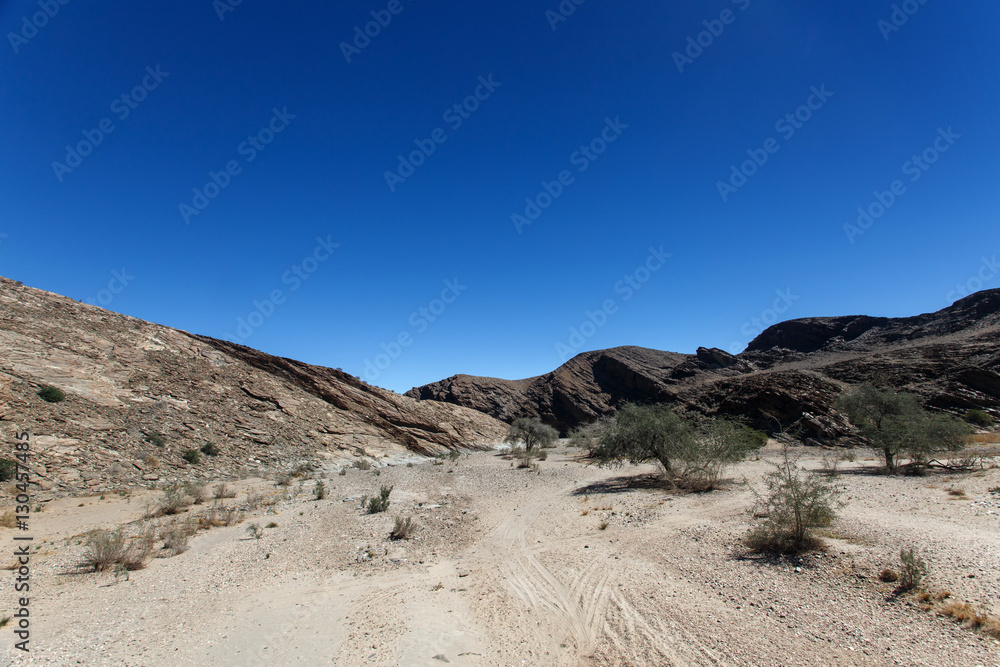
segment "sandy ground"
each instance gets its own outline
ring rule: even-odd
[[[930,565],[932,585],[1000,614],[1000,493],[1000,467],[972,474],[890,478],[866,473],[874,460],[845,464],[836,480],[847,502],[823,552],[800,559],[764,559],[745,556],[738,542],[752,523],[753,494],[776,451],[735,468],[726,489],[704,494],[675,494],[652,485],[652,466],[602,470],[577,460],[577,451],[560,447],[534,472],[517,469],[495,453],[476,453],[451,463],[332,474],[325,479],[329,497],[311,501],[313,481],[286,491],[260,479],[243,482],[240,490],[258,489],[284,498],[236,525],[199,532],[180,556],[153,559],[148,567],[116,582],[112,574],[82,574],[74,568],[83,553],[82,534],[94,527],[112,527],[141,518],[146,503],[142,496],[63,499],[32,515],[31,653],[14,650],[10,626],[0,632],[0,664],[93,665],[707,665],[1000,665],[1000,643],[900,599],[876,575],[883,567],[896,566],[900,547],[919,547]],[[361,510],[359,496],[376,493],[381,484],[394,486],[388,513],[371,515]],[[413,516],[420,527],[413,539],[395,542],[387,538],[396,515]],[[250,522],[278,524],[256,541],[245,533]],[[0,553],[13,554],[15,530],[1,529]],[[2,610],[14,609],[13,584],[3,585]],[[802,459],[806,468],[820,465],[815,452]],[[947,493],[962,487],[963,498]]]

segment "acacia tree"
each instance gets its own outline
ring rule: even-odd
[[[968,425],[949,415],[931,413],[923,408],[916,394],[878,389],[867,383],[860,386],[853,392],[841,394],[836,405],[875,447],[882,450],[887,471],[893,473],[898,469],[900,456],[907,456],[916,467],[926,465],[929,454],[939,451],[958,451],[964,447],[973,429]]]
[[[761,446],[764,442],[750,429],[726,420],[716,419],[708,420],[697,426],[679,415],[667,404],[647,405],[624,404],[616,414],[614,420],[601,434],[593,455],[601,465],[619,465],[627,461],[633,465],[656,460],[671,481],[676,477],[690,485],[703,490],[714,488],[725,467],[743,460],[750,451]]]
[[[530,461],[534,449],[548,446],[555,442],[559,435],[558,431],[553,427],[543,423],[539,418],[517,418],[510,426],[504,441],[513,445],[523,441],[525,450],[524,455],[525,461]]]

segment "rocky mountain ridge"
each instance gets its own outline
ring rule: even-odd
[[[517,381],[459,375],[410,390],[406,395],[424,400],[445,401],[473,408],[504,420],[536,415],[564,432],[609,413],[623,401],[675,403],[682,410],[742,418],[771,433],[792,428],[807,442],[827,444],[853,432],[849,424],[833,407],[838,394],[845,388],[864,382],[919,393],[928,407],[960,413],[975,407],[1000,414],[1000,289],[975,293],[937,312],[902,318],[858,316],[796,319],[775,324],[758,335],[741,354],[733,355],[719,349],[699,348],[695,354],[681,354],[635,347],[622,347],[582,353],[550,373]]]
[[[10,444],[16,431],[30,433],[39,487],[53,494],[84,490],[101,492],[135,484],[151,485],[181,478],[219,479],[273,474],[302,466],[339,466],[363,457],[372,460],[413,458],[455,449],[483,447],[500,441],[506,425],[480,412],[448,403],[420,402],[371,385],[341,371],[272,356],[256,350],[128,317],[0,277],[0,434]],[[48,403],[36,394],[41,386],[54,386],[65,393],[65,401]],[[183,458],[187,451],[198,451],[198,464]]]

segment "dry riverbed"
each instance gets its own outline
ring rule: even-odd
[[[897,568],[900,547],[918,547],[930,566],[929,585],[1000,616],[1000,492],[1000,467],[967,474],[890,477],[869,474],[874,459],[845,463],[835,480],[847,504],[826,537],[826,550],[800,558],[768,559],[745,555],[739,541],[752,524],[753,493],[779,452],[773,449],[731,471],[727,489],[701,494],[675,494],[653,484],[653,466],[600,469],[578,459],[578,451],[559,447],[534,472],[516,468],[494,452],[475,453],[441,465],[424,464],[324,475],[327,498],[313,500],[314,479],[283,488],[261,479],[232,485],[241,493],[226,504],[242,504],[249,493],[270,499],[238,524],[197,532],[184,552],[123,576],[78,572],[86,531],[140,521],[153,493],[62,499],[31,515],[31,652],[16,651],[10,625],[0,633],[0,663],[16,665],[537,665],[857,665],[1000,666],[1000,642],[924,610],[877,577],[882,568]],[[370,515],[360,508],[361,496],[377,494],[381,485],[393,486],[388,512]],[[395,516],[411,516],[419,527],[411,540],[388,540]],[[10,582],[0,596],[0,616],[15,608],[16,595]],[[13,554],[17,530],[1,529],[0,553]],[[806,468],[820,467],[819,452],[811,451],[801,461]],[[251,522],[263,528],[260,540],[246,533]],[[202,505],[189,508],[180,518],[206,510]]]

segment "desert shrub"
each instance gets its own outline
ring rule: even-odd
[[[598,445],[599,440],[604,431],[612,424],[610,418],[601,418],[594,422],[579,426],[569,433],[569,442],[570,446],[588,450],[588,455],[592,456]]]
[[[924,578],[927,574],[928,568],[926,563],[913,548],[909,549],[901,549],[900,554],[901,567],[899,579],[899,589],[902,591],[908,591],[920,587]]]
[[[202,514],[197,517],[197,523],[198,527],[206,529],[214,527],[230,526],[235,524],[242,520],[242,513],[236,507],[228,507],[220,502],[215,502]]]
[[[341,468],[338,474],[340,476],[346,476],[347,472],[347,468],[345,467],[343,468]]]
[[[263,536],[264,532],[263,528],[259,524],[255,523],[251,523],[246,527],[245,532],[252,538],[258,540]]]
[[[390,534],[390,539],[395,540],[409,539],[412,534],[416,531],[417,525],[412,521],[412,517],[405,517],[399,516],[395,518],[394,527]]]
[[[209,498],[206,489],[201,485],[191,482],[183,484],[184,493],[191,498],[193,504],[198,505],[202,504]]]
[[[892,583],[898,581],[900,575],[895,571],[889,568],[884,568],[886,569],[881,570],[878,576],[879,580],[886,583]]]
[[[963,417],[964,421],[976,426],[984,428],[988,428],[994,426],[994,418],[988,413],[979,409],[972,409],[967,411]]]
[[[326,489],[324,484],[322,480],[317,480],[314,489],[314,495],[316,500],[323,500],[326,496]]]
[[[87,537],[85,551],[80,563],[80,567],[96,572],[109,570],[120,564],[125,570],[138,570],[144,567],[152,552],[153,542],[153,534],[150,529],[131,539],[126,538],[122,529],[118,527],[115,531],[103,530],[92,531]]]
[[[175,515],[181,513],[192,504],[193,500],[187,493],[184,487],[174,484],[164,489],[164,494],[160,501],[157,514],[162,515]]]
[[[232,490],[223,482],[215,485],[213,494],[216,499],[231,498],[235,498],[237,494],[235,490]]]
[[[145,434],[146,440],[152,444],[158,447],[164,447],[166,443],[166,440],[165,436],[157,432],[150,432]]]
[[[160,459],[154,454],[145,452],[140,454],[138,458],[145,465],[151,468],[157,468],[160,464]]]
[[[16,468],[17,462],[12,459],[0,458],[0,482],[2,482],[14,479],[16,472]]]
[[[354,467],[360,470],[366,471],[371,469],[372,465],[370,461],[366,458],[362,458],[354,461]]]
[[[839,492],[820,475],[813,473],[803,474],[796,459],[791,456],[786,445],[782,458],[774,470],[765,477],[766,494],[758,497],[754,515],[763,517],[763,521],[748,534],[747,543],[750,548],[759,552],[782,553],[798,553],[816,548],[820,542],[812,534],[811,529],[830,525],[835,516],[835,512],[839,504],[836,499]]]
[[[381,486],[379,496],[374,496],[368,499],[367,508],[370,514],[385,512],[391,504],[389,499],[393,486]]]
[[[958,451],[964,447],[972,431],[970,426],[949,415],[930,413],[923,408],[916,394],[877,389],[869,384],[863,384],[853,392],[841,394],[836,405],[875,447],[882,451],[887,471],[891,473],[897,470],[900,456],[907,456],[915,468],[923,468],[930,454],[941,451]]]
[[[696,489],[707,490],[716,486],[725,468],[744,459],[750,451],[759,446],[759,439],[753,430],[727,420],[710,419],[697,426],[686,420],[665,404],[643,406],[626,403],[616,414],[613,423],[602,432],[593,453],[600,465],[620,465],[626,461],[634,465],[654,460],[659,463],[670,481],[678,480]]]
[[[523,442],[527,451],[547,446],[555,441],[558,437],[558,431],[554,428],[541,422],[539,418],[518,418],[511,425],[505,438],[505,442],[512,444]]]
[[[49,386],[43,386],[36,394],[43,400],[50,403],[55,403],[65,401],[65,395],[63,391],[55,387]]]
[[[222,451],[213,443],[207,443],[201,447],[200,451],[205,454],[209,456],[214,456],[218,455]]]
[[[182,457],[187,463],[192,464],[198,464],[200,461],[200,452],[196,449],[188,449],[183,452]]]
[[[6,510],[0,517],[0,527],[7,528],[15,528],[17,525],[17,521],[15,513],[11,510]]]
[[[272,528],[277,528],[278,524],[272,521],[267,524],[266,524],[265,528],[271,529]]]
[[[289,473],[281,473],[276,477],[275,482],[276,485],[282,487],[287,487],[291,485],[292,481],[292,475]]]
[[[178,527],[170,531],[164,538],[163,551],[163,557],[172,557],[184,552],[189,549],[188,542],[189,534],[184,528]]]

